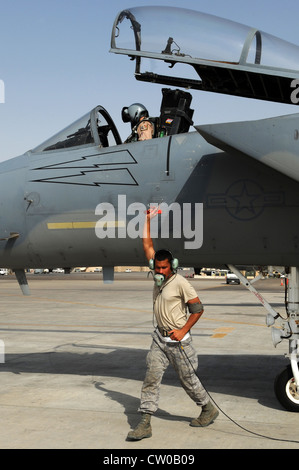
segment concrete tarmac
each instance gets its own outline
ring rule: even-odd
[[[162,382],[159,409],[152,419],[153,437],[137,442],[126,442],[127,432],[139,422],[138,408],[141,387],[145,372],[145,359],[150,346],[153,327],[152,302],[152,280],[144,273],[118,273],[113,284],[103,284],[100,273],[88,274],[69,274],[28,275],[31,296],[23,296],[14,276],[0,277],[0,339],[5,346],[4,361],[1,365],[0,410],[1,416],[0,449],[106,449],[109,456],[109,449],[132,451],[139,449],[178,449],[191,451],[195,449],[299,449],[299,443],[289,441],[298,440],[299,414],[285,411],[276,399],[273,388],[275,377],[289,362],[283,357],[288,348],[288,342],[281,343],[276,349],[272,346],[271,331],[265,325],[266,312],[254,296],[241,285],[226,285],[224,279],[199,278],[191,280],[205,307],[204,315],[192,330],[193,342],[199,357],[199,375],[204,385],[222,411],[216,421],[206,429],[189,427],[189,421],[201,411],[190,399],[181,387],[174,371],[169,367]],[[259,281],[256,286],[280,313],[284,313],[284,291],[279,279]]]

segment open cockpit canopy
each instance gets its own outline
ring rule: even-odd
[[[111,52],[127,55],[136,60],[135,76],[139,80],[215,92],[292,104],[291,95],[294,87],[299,85],[299,46],[295,45],[253,28],[228,20],[195,11],[172,7],[151,7],[132,8],[121,11],[116,18],[113,27],[111,41]],[[192,79],[184,67],[184,75],[176,76],[172,74],[179,64],[188,65],[196,72]],[[156,60],[162,61],[168,65],[167,75],[158,73],[153,65]],[[154,71],[141,71],[142,58],[149,59]]]

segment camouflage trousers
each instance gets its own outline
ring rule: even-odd
[[[157,410],[158,406],[160,391],[160,387],[163,375],[169,364],[173,366],[177,374],[181,384],[184,389],[189,396],[198,406],[202,406],[208,403],[209,399],[208,395],[201,383],[195,372],[198,366],[197,354],[192,345],[192,341],[191,337],[182,343],[184,351],[181,348],[180,343],[176,343],[164,342],[155,331],[153,334],[153,341],[146,360],[147,364],[147,369],[141,392],[141,400],[138,412],[153,414]]]

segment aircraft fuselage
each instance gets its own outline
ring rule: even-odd
[[[135,216],[126,212],[136,204],[147,207],[149,203],[191,204],[192,225],[194,229],[196,204],[203,203],[202,244],[199,248],[185,249],[187,236],[176,238],[171,225],[169,238],[157,238],[156,247],[164,246],[175,252],[183,266],[203,266],[224,264],[263,265],[295,265],[298,258],[298,226],[299,184],[290,178],[244,155],[224,152],[209,144],[196,132],[104,148],[96,146],[64,150],[56,150],[38,153],[30,152],[0,165],[1,219],[1,238],[9,237],[11,233],[19,233],[19,237],[0,241],[0,264],[11,268],[32,267],[66,267],[86,265],[145,265],[141,237],[131,238],[127,232],[120,234],[120,227],[125,228]],[[95,230],[102,216],[96,214],[97,205],[107,203],[115,208],[114,230],[115,236],[98,237]],[[119,208],[120,196],[126,207]],[[118,220],[121,209],[122,220]]]

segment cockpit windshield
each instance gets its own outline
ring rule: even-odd
[[[71,124],[34,149],[33,152],[43,152],[53,150],[67,149],[71,147],[96,145],[106,147],[116,145],[121,143],[121,139],[112,119],[106,110],[102,106],[97,106],[93,110]]]
[[[299,78],[299,46],[295,45],[251,27],[211,15],[191,10],[165,6],[163,7],[140,7],[123,10],[117,17],[113,26],[111,42],[111,52],[125,54],[136,59],[136,78],[141,80],[172,84],[194,88],[265,99],[282,100],[283,96],[276,96],[276,90],[263,92],[257,89],[258,85],[251,84],[254,74],[269,76],[285,77],[293,79]],[[168,66],[168,70],[178,64],[187,64],[192,66],[198,75],[194,81],[180,75],[180,80],[171,83],[171,76],[162,76],[156,73],[141,70],[141,58],[163,60]],[[241,72],[239,79],[236,75],[236,71]],[[231,74],[225,74],[224,70],[229,70]],[[265,84],[259,83],[261,90]]]

